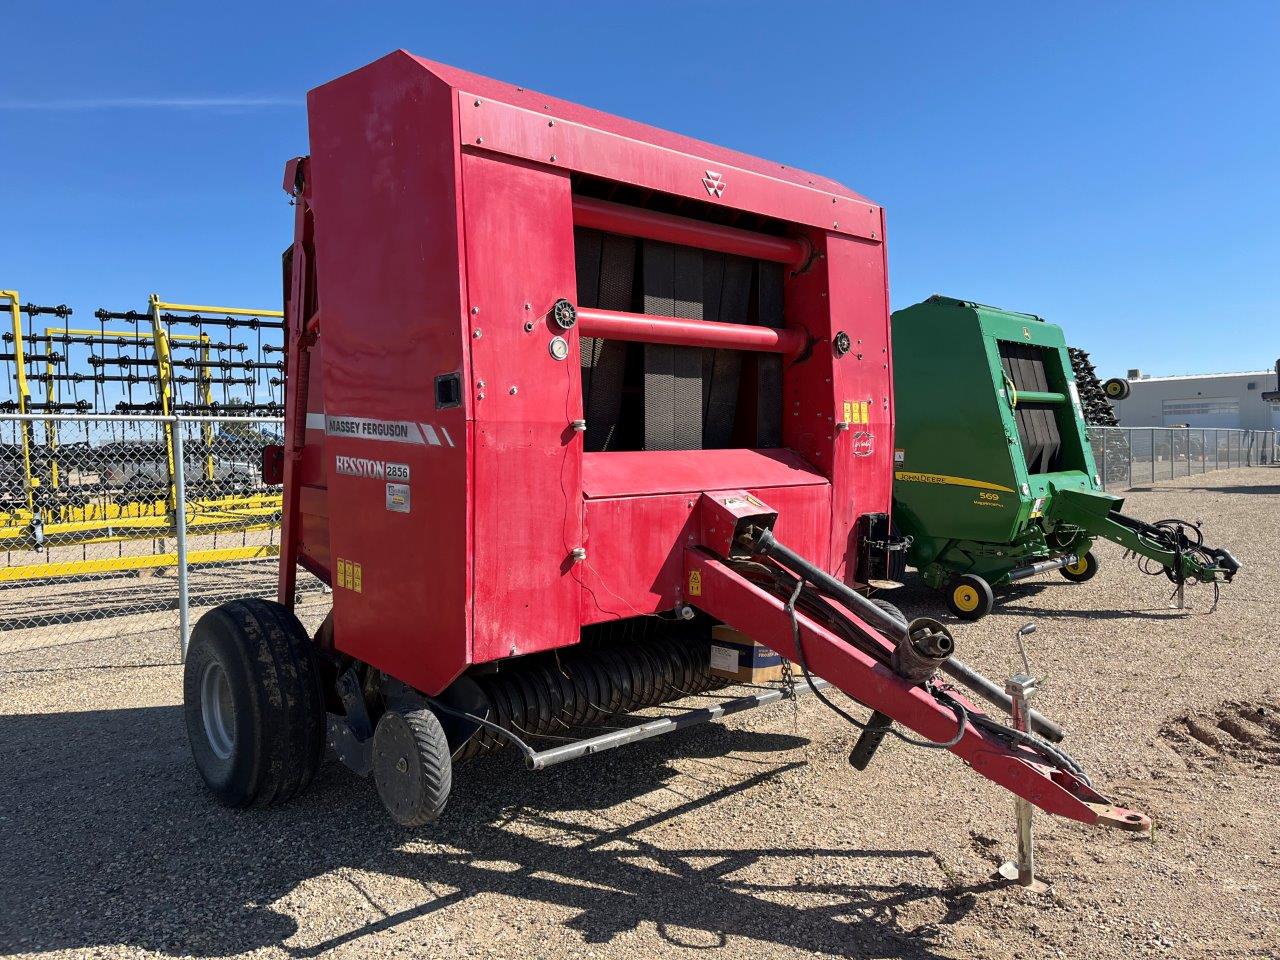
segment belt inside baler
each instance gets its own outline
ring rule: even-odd
[[[799,352],[794,338],[783,336],[783,264],[802,261],[808,249],[800,241],[744,231],[580,197],[575,203],[575,237],[582,344],[583,395],[587,450],[676,450],[742,447],[768,448],[781,446],[781,357],[774,352]],[[660,318],[697,321],[698,327],[660,324]],[[638,315],[658,318],[652,326],[633,322]],[[643,347],[627,348],[624,341],[643,341]]]

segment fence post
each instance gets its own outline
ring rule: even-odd
[[[171,421],[171,434],[173,438],[174,466],[173,478],[175,499],[174,517],[177,563],[180,642],[182,661],[186,658],[189,636],[189,594],[186,537],[185,462],[183,446],[183,424],[181,418],[174,416]]]
[[[1133,473],[1133,432],[1130,428],[1126,433],[1127,458],[1126,489],[1130,489],[1134,486]]]
[[[1154,486],[1156,479],[1156,432],[1155,428],[1151,428],[1150,447],[1151,475],[1151,484]]]
[[[1107,483],[1107,470],[1108,462],[1107,451],[1109,436],[1109,432],[1104,428],[1100,428],[1102,435],[1101,468],[1100,480],[1101,489],[1105,492]]]

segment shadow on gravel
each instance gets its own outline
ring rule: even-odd
[[[992,883],[965,887],[948,881],[939,864],[938,884],[862,885],[803,880],[774,886],[734,878],[734,874],[770,858],[793,864],[800,857],[816,879],[847,859],[936,859],[921,850],[812,849],[788,846],[781,810],[762,808],[759,817],[776,819],[780,846],[734,850],[690,825],[687,849],[649,844],[642,831],[713,805],[805,764],[775,756],[807,742],[796,736],[735,730],[715,724],[538,774],[528,773],[514,756],[498,756],[459,768],[449,810],[437,826],[410,836],[386,820],[372,786],[329,761],[305,796],[279,810],[228,811],[210,801],[188,760],[180,707],[161,707],[34,716],[0,716],[0,829],[8,865],[0,877],[0,954],[133,946],[171,955],[224,956],[275,945],[301,958],[341,947],[359,951],[362,939],[489,893],[573,911],[565,925],[588,943],[602,943],[649,923],[673,946],[717,948],[732,936],[858,957],[933,958],[927,934],[963,918]],[[702,795],[623,823],[590,813],[651,793],[678,775],[667,761],[674,757],[719,757],[728,753],[759,770],[726,788],[723,769]],[[422,885],[411,906],[382,904],[362,886],[373,873]],[[941,918],[911,933],[896,922],[904,905],[932,900]],[[671,789],[678,796],[700,792],[685,771]],[[799,896],[808,908],[773,902],[778,895]],[[305,930],[284,909],[309,917]]]
[[[1187,616],[1189,611],[1164,606],[1136,609],[1095,609],[1084,611],[1076,609],[1057,609],[1024,605],[1045,591],[1072,590],[1078,585],[1062,580],[1028,581],[998,586],[995,590],[995,612],[1018,614],[1034,619],[1074,618],[1111,619],[1149,619],[1158,620]],[[933,591],[914,578],[898,590],[881,592],[876,596],[888,600],[901,608],[908,617],[929,616],[948,624],[964,624],[950,612],[938,591]],[[1164,581],[1155,581],[1158,590]]]
[[[1168,493],[1209,492],[1235,494],[1270,495],[1280,494],[1280,484],[1261,484],[1257,485],[1221,486],[1200,485],[1194,486],[1171,486],[1167,487],[1153,486],[1135,487],[1126,492],[1135,493]]]

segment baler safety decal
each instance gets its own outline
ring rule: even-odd
[[[337,586],[358,593],[362,593],[362,563],[337,558]]]
[[[1012,493],[1016,492],[1013,488],[989,482],[967,478],[936,474],[901,471],[895,471],[895,479],[901,481],[951,485]]]

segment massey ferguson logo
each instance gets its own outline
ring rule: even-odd
[[[721,174],[713,171],[707,170],[706,175],[701,181],[710,195],[720,199],[723,195],[726,185]]]

